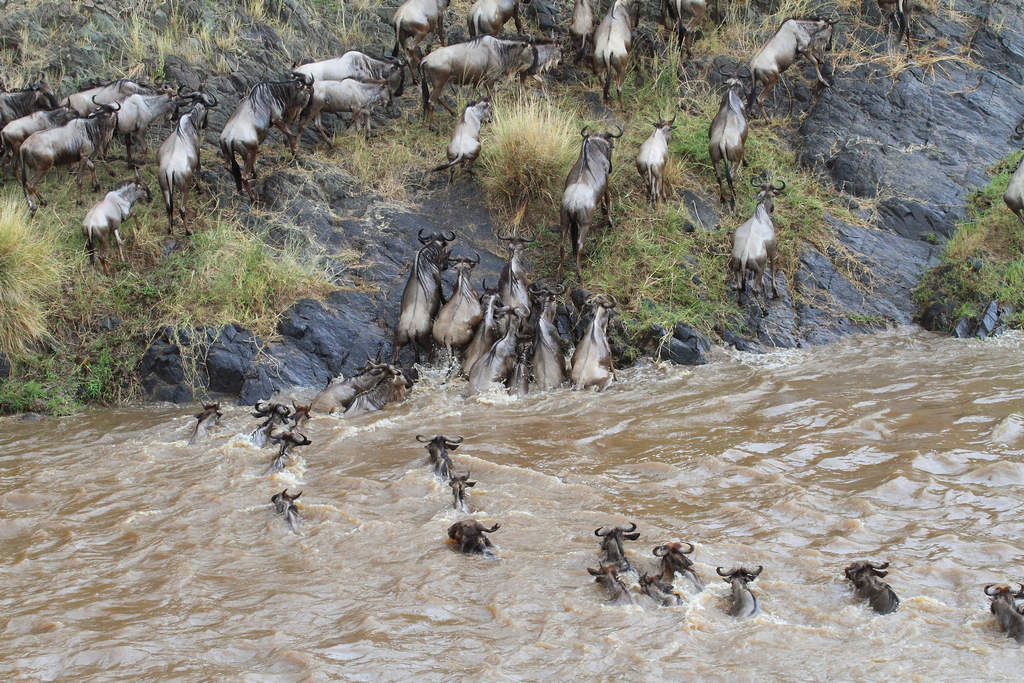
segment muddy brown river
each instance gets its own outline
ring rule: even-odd
[[[6,680],[83,678],[225,680],[586,679],[1019,679],[1022,651],[998,630],[981,588],[987,582],[1021,580],[1024,488],[1024,335],[1010,334],[990,341],[958,341],[908,329],[847,340],[835,346],[754,356],[717,350],[714,363],[694,369],[651,365],[620,372],[619,382],[603,394],[563,390],[513,399],[496,392],[465,399],[462,382],[443,385],[430,372],[402,406],[361,418],[317,417],[304,430],[313,441],[280,474],[264,475],[275,451],[253,447],[247,439],[257,420],[233,405],[200,445],[187,445],[194,407],[138,407],[33,423],[0,419],[0,672]],[[654,569],[651,547],[674,538],[693,542],[704,592],[677,581],[684,604],[663,608],[639,593],[634,606],[612,606],[585,570],[597,566],[595,526],[634,520],[642,537],[626,543],[630,561],[640,569]],[[486,523],[498,522],[495,559],[459,555],[446,545],[446,527],[468,516],[452,510],[450,488],[434,478],[416,434],[464,436],[464,445],[452,454],[458,471],[472,470],[471,514]],[[855,599],[841,569],[857,558],[891,562],[889,581],[903,602],[894,615],[877,616]],[[741,621],[726,615],[728,586],[715,575],[715,566],[764,565],[754,585],[762,613]],[[268,499],[283,488],[303,491],[301,535],[291,533]]]

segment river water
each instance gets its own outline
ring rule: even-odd
[[[998,630],[981,589],[986,582],[1023,580],[1024,335],[1012,334],[983,342],[953,340],[903,328],[826,347],[757,356],[717,351],[714,363],[696,369],[649,365],[620,372],[620,382],[602,394],[562,390],[515,399],[495,393],[464,399],[461,385],[426,377],[402,406],[359,418],[315,417],[303,431],[313,440],[283,472],[265,475],[274,450],[257,450],[246,439],[256,420],[234,405],[199,444],[187,445],[194,409],[145,406],[33,423],[0,419],[0,671],[4,678],[226,678],[230,680],[569,679],[621,676],[640,679],[1019,679],[1021,650]],[[585,569],[597,566],[595,526],[634,520],[642,537],[626,543],[631,561],[640,569],[653,569],[652,546],[674,538],[692,542],[704,592],[678,581],[684,604],[663,609],[638,593],[635,606],[611,606]],[[472,470],[471,516],[502,527],[492,535],[498,559],[462,556],[446,546],[446,528],[466,515],[452,510],[450,490],[433,477],[417,433],[465,437],[453,457],[458,471]],[[858,558],[892,562],[888,580],[903,601],[898,613],[878,617],[855,599],[841,569]],[[728,586],[715,575],[715,566],[764,565],[754,585],[763,611],[744,621],[726,615]],[[301,535],[291,533],[268,499],[284,487],[303,491]]]

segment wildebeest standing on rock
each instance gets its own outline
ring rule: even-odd
[[[519,330],[523,320],[521,312],[512,310],[507,314],[510,318],[504,335],[492,344],[491,348],[474,364],[469,373],[468,380],[472,392],[480,392],[493,383],[505,383],[510,379],[515,365],[517,346],[520,340]]]
[[[249,182],[255,178],[255,161],[259,146],[267,136],[271,126],[277,127],[285,137],[294,158],[296,151],[296,139],[288,129],[288,124],[293,123],[308,102],[313,88],[314,78],[305,74],[294,74],[288,80],[273,82],[260,82],[254,85],[226,122],[219,138],[220,148],[239,192],[244,188],[253,203],[256,199]],[[240,168],[235,153],[242,153],[244,168]]]
[[[709,153],[715,173],[720,193],[720,200],[724,206],[727,200],[719,166],[723,168],[730,195],[728,199],[731,209],[735,210],[736,193],[734,186],[735,173],[743,162],[745,143],[748,133],[748,128],[745,116],[745,106],[741,97],[743,86],[737,78],[731,77],[726,82],[727,89],[722,98],[719,111],[713,120],[709,129]]]
[[[136,178],[122,185],[117,189],[110,192],[99,202],[90,209],[83,222],[82,231],[86,239],[85,248],[90,257],[90,262],[95,263],[97,256],[105,274],[109,275],[106,256],[109,237],[112,233],[116,241],[121,262],[124,263],[123,241],[118,230],[124,222],[135,215],[134,209],[137,202],[149,203],[153,198],[148,187],[136,174]],[[100,249],[97,255],[97,245]]]
[[[493,544],[484,534],[492,533],[500,528],[500,524],[496,523],[489,529],[475,519],[470,519],[457,522],[451,525],[447,531],[449,539],[453,540],[456,548],[459,552],[470,554],[482,554],[491,555]]]
[[[1015,602],[1020,599],[1024,599],[1024,585],[1017,584],[1021,586],[1015,591],[1008,585],[989,584],[985,586],[984,591],[986,595],[992,598],[990,608],[1002,630],[1006,632],[1007,636],[1014,639],[1018,644],[1024,644],[1024,615]]]
[[[776,272],[774,260],[777,250],[777,240],[774,219],[774,198],[785,189],[787,184],[773,185],[767,175],[763,175],[760,181],[752,179],[751,184],[761,189],[757,194],[758,203],[753,216],[737,228],[733,235],[733,242],[730,268],[734,276],[737,293],[737,302],[742,306],[742,295],[746,288],[748,272],[753,274],[753,281],[752,289],[759,290],[763,296],[765,288],[764,276],[767,265],[770,269],[770,278],[773,298],[778,296],[776,284]]]
[[[402,297],[400,315],[395,331],[392,346],[392,363],[397,363],[400,349],[406,345],[412,343],[416,362],[420,361],[420,349],[425,349],[432,355],[432,331],[434,319],[440,307],[442,294],[441,271],[447,269],[450,247],[455,238],[455,233],[431,233],[425,236],[421,229],[417,236],[423,246],[416,254]]]
[[[557,297],[565,293],[565,286],[559,285],[556,289],[535,284],[531,286],[531,291],[540,301],[541,311],[537,321],[536,337],[534,342],[532,363],[535,383],[545,390],[553,389],[562,385],[566,377],[565,358],[560,337],[555,322],[557,311]]]
[[[687,57],[692,55],[692,45],[696,36],[696,29],[706,12],[706,0],[662,0],[661,4],[662,14],[662,21],[666,28],[675,29],[677,37],[677,42],[680,47],[685,47]]]
[[[598,569],[588,568],[588,573],[595,577],[595,581],[603,586],[608,592],[609,598],[609,602],[617,604],[624,604],[633,605],[634,601],[627,586],[624,584],[618,574],[619,566],[614,563],[604,563]]]
[[[179,212],[187,236],[192,234],[187,217],[187,199],[200,165],[200,157],[202,140],[200,131],[206,128],[208,123],[208,111],[218,105],[216,98],[199,92],[193,92],[178,101],[179,107],[191,100],[191,109],[180,117],[171,133],[158,150],[158,181],[161,188],[168,219],[168,234],[173,233],[174,217],[174,192],[178,189],[181,193]]]
[[[594,530],[594,535],[601,538],[601,564],[612,564],[622,571],[628,571],[633,569],[626,556],[623,544],[623,539],[636,540],[640,537],[636,523],[631,523],[629,528],[617,526],[607,529],[600,527]]]
[[[846,567],[844,571],[846,578],[852,582],[859,597],[868,601],[874,611],[880,614],[888,614],[898,610],[900,600],[888,583],[878,580],[889,572],[883,571],[890,566],[888,562],[877,565],[867,561],[857,561]]]
[[[651,205],[656,204],[668,198],[664,177],[668,159],[668,144],[674,126],[675,116],[670,120],[661,120],[652,124],[655,129],[649,138],[641,145],[636,162],[637,170],[648,187],[648,200]]]
[[[512,17],[518,35],[523,33],[519,13],[519,4],[529,4],[530,0],[476,0],[471,7],[467,19],[467,25],[470,38],[485,34],[497,36],[504,24]]]
[[[455,172],[457,167],[463,167],[468,174],[472,175],[474,162],[480,154],[481,146],[479,139],[480,130],[483,123],[491,121],[493,109],[489,101],[485,98],[479,101],[470,102],[465,108],[461,117],[455,128],[452,139],[447,149],[447,155],[448,163],[434,167],[431,171],[436,172],[449,169],[449,185],[453,182]]]
[[[591,0],[574,0],[574,7],[569,32],[570,36],[579,43],[574,65],[586,56],[586,46],[588,39],[593,43],[594,29],[594,13],[591,4]]]
[[[130,95],[121,102],[121,109],[118,114],[118,130],[125,146],[127,163],[133,163],[132,149],[133,145],[139,147],[145,154],[145,135],[150,125],[162,115],[170,126],[172,115],[176,110],[180,102],[172,90],[167,89],[153,95],[139,94]],[[179,98],[184,88],[179,88]]]
[[[69,107],[77,111],[80,116],[87,116],[97,104],[105,104],[120,103],[133,94],[151,95],[155,94],[155,89],[126,79],[119,80],[89,87],[66,97],[60,101],[61,105]]]
[[[605,102],[610,102],[610,86],[613,69],[616,76],[617,95],[620,108],[624,106],[622,100],[622,87],[627,67],[632,38],[632,31],[638,22],[640,6],[639,0],[613,0],[611,7],[597,28],[594,37],[595,46],[592,61],[592,69],[599,78],[604,74],[603,98]]]
[[[98,191],[100,187],[96,174],[94,160],[103,155],[117,125],[118,104],[101,104],[87,117],[74,119],[59,127],[34,133],[25,140],[20,149],[21,176],[23,191],[33,214],[37,208],[32,196],[45,206],[46,202],[35,187],[51,167],[78,164],[78,204],[82,203],[81,184],[85,168],[89,169],[92,175],[94,191]]]
[[[751,85],[746,105],[748,110],[752,110],[755,97],[763,117],[767,118],[762,100],[774,87],[782,72],[789,68],[800,56],[805,56],[813,63],[819,83],[826,87],[830,85],[821,72],[819,61],[827,51],[831,50],[835,22],[815,17],[809,18],[791,18],[784,21],[774,35],[754,56],[749,63],[751,74]],[[758,85],[762,86],[759,94],[757,90]]]
[[[572,357],[570,375],[575,389],[585,389],[593,386],[602,392],[615,378],[615,374],[611,349],[607,335],[607,327],[611,312],[617,304],[615,298],[609,294],[609,298],[599,297],[592,298],[589,303],[593,317],[584,335],[577,344]]]
[[[654,556],[661,558],[661,577],[665,582],[673,583],[675,573],[689,577],[698,591],[703,591],[704,585],[696,573],[693,563],[687,555],[692,554],[696,548],[691,544],[684,542],[670,542],[654,548],[652,552]]]
[[[0,128],[4,127],[11,122],[39,111],[52,110],[57,108],[58,104],[52,90],[41,74],[38,82],[31,82],[26,88],[0,93]],[[89,108],[86,113],[93,109]]]
[[[194,426],[188,443],[191,445],[205,436],[210,426],[218,423],[223,414],[221,411],[218,403],[204,405],[202,411],[194,416],[197,421]]]
[[[499,291],[504,305],[521,312],[525,318],[529,318],[531,313],[531,302],[529,294],[529,283],[523,263],[523,254],[527,245],[535,240],[515,236],[511,237],[505,237],[498,235],[499,239],[507,242],[510,254],[499,276]]]
[[[408,65],[415,84],[421,61],[417,47],[427,33],[433,31],[436,37],[443,45],[447,44],[444,28],[444,16],[449,4],[449,0],[406,0],[395,12],[392,22],[395,28],[396,41],[392,54],[396,58],[403,49],[408,57]]]
[[[293,495],[289,495],[286,488],[282,492],[274,494],[271,498],[272,503],[275,507],[276,512],[285,516],[289,529],[298,535],[298,528],[300,516],[299,506],[294,502],[302,495],[301,491]]]
[[[912,0],[877,0],[879,7],[883,14],[883,20],[895,29],[897,46],[901,38],[905,38],[907,51],[911,50],[911,39],[908,12],[912,4]]]
[[[357,133],[362,125],[365,138],[370,139],[372,111],[374,106],[386,104],[389,110],[393,108],[391,93],[387,81],[383,79],[365,80],[347,78],[341,81],[316,81],[313,86],[312,96],[298,125],[296,136],[300,136],[310,120],[315,120],[315,127],[325,140],[331,140],[322,125],[321,116],[322,112],[333,113],[351,113],[353,117],[353,125]]]
[[[731,584],[731,596],[729,614],[735,617],[747,617],[756,614],[759,609],[758,601],[747,584],[753,582],[763,570],[763,566],[759,565],[756,570],[750,570],[744,567],[724,571],[722,567],[718,567],[716,571],[726,582]]]
[[[427,444],[426,447],[435,475],[445,481],[450,479],[453,466],[448,450],[456,450],[463,441],[463,437],[458,437],[454,439],[441,435],[436,435],[429,439],[421,435],[417,435],[416,440],[421,443]]]
[[[586,126],[581,130],[582,142],[580,155],[567,176],[560,211],[559,264],[556,277],[558,281],[562,280],[565,252],[565,241],[568,236],[576,262],[577,277],[582,281],[581,258],[583,243],[590,229],[599,201],[607,218],[610,200],[608,186],[608,179],[612,169],[611,159],[615,139],[620,138],[624,132],[620,125],[617,133],[587,133]]]
[[[455,352],[465,347],[471,342],[475,329],[482,317],[483,313],[479,300],[479,296],[470,279],[473,268],[481,261],[478,253],[475,260],[467,258],[458,258],[451,260],[457,272],[457,282],[450,298],[438,311],[432,329],[433,341],[444,347],[451,367],[455,364]]]
[[[396,57],[377,56],[356,50],[348,50],[339,57],[305,64],[293,66],[292,72],[305,74],[314,78],[314,82],[327,81],[341,81],[347,78],[352,78],[365,81],[386,80],[392,97],[401,97],[404,91],[405,70],[406,62]]]

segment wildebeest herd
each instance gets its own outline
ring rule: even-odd
[[[505,235],[510,255],[496,287],[474,288],[470,274],[480,258],[451,257],[454,232],[418,233],[421,246],[412,265],[394,335],[390,364],[371,358],[353,377],[336,379],[306,406],[258,403],[253,415],[263,420],[250,436],[255,446],[278,446],[267,473],[287,468],[294,450],[313,443],[300,431],[314,413],[363,414],[404,399],[416,372],[398,364],[402,348],[411,344],[415,360],[444,348],[450,377],[457,367],[474,392],[500,382],[513,394],[552,389],[570,381],[575,388],[606,388],[616,377],[606,328],[616,299],[602,294],[587,301],[588,321],[568,364],[555,322],[568,239],[580,280],[584,242],[599,206],[608,214],[613,149],[624,130],[616,124],[616,131],[582,131],[581,151],[566,180],[560,207],[560,248],[556,283],[530,282],[522,258],[529,239]],[[538,77],[558,63],[562,51],[552,40],[497,36],[510,18],[520,34],[519,0],[476,0],[468,16],[469,40],[448,46],[443,23],[448,0],[407,0],[394,14],[395,44],[390,57],[351,50],[336,58],[294,66],[287,78],[257,82],[227,120],[219,136],[219,148],[237,189],[255,202],[256,156],[272,127],[283,133],[294,158],[302,131],[310,122],[323,137],[322,113],[346,113],[369,135],[373,108],[383,106],[394,113],[408,73],[420,86],[424,116],[432,122],[437,103],[455,115],[443,96],[443,87],[469,85],[488,92],[510,76]],[[124,261],[120,228],[138,204],[153,197],[136,170],[146,159],[146,133],[161,118],[172,128],[157,153],[158,179],[171,233],[178,217],[187,235],[193,231],[186,204],[201,167],[202,132],[218,100],[202,90],[124,80],[88,84],[59,102],[42,75],[23,89],[0,93],[0,140],[4,156],[19,178],[31,212],[46,204],[38,185],[52,167],[77,165],[78,187],[87,168],[98,192],[95,163],[103,159],[115,134],[123,141],[127,161],[136,166],[135,177],[107,193],[85,216],[82,227],[87,251],[109,275],[106,252],[112,236]],[[832,46],[836,21],[815,17],[789,17],[748,61],[745,74],[729,74],[719,111],[710,124],[708,150],[723,204],[735,210],[738,176],[749,131],[746,116],[756,106],[766,118],[765,101],[784,72],[803,56],[813,64],[819,84],[829,87],[820,65]],[[614,0],[597,26],[591,0],[575,0],[569,34],[602,83],[605,102],[610,101],[613,78],[619,107],[634,33],[642,10],[640,0]],[[774,200],[786,189],[763,172],[749,178],[758,198],[754,214],[733,232],[731,270],[741,300],[750,274],[763,296],[766,268],[776,294]],[[700,591],[704,586],[690,558],[694,545],[671,540],[652,549],[658,567],[637,574],[636,586],[661,606],[680,603],[674,583],[682,576]],[[613,602],[633,603],[633,592],[622,577],[634,572],[623,543],[640,537],[635,525],[595,529],[600,540],[599,567],[588,569]],[[447,162],[432,170],[471,170],[481,151],[480,131],[494,113],[489,96],[465,106],[447,150]],[[665,173],[675,116],[659,119],[637,155],[636,166],[652,205],[668,199]],[[435,475],[451,486],[454,508],[467,513],[471,473],[457,474],[450,455],[463,441],[441,435],[416,438],[426,444]],[[859,596],[882,615],[896,610],[900,601],[883,578],[888,565],[860,561],[844,570]],[[661,0],[662,20],[688,55],[708,8],[705,0]],[[984,588],[1000,626],[1019,642],[1024,642],[1024,589],[992,584]],[[741,566],[716,571],[731,587],[730,614],[740,617],[758,612],[758,601],[750,587],[764,569]],[[451,525],[447,535],[459,552],[493,554],[488,535],[500,529],[469,518]],[[909,2],[877,0],[882,11],[910,50]],[[299,534],[301,491],[290,495],[286,488],[270,500],[294,532]],[[1014,174],[1003,198],[1024,224],[1024,164]],[[198,441],[223,414],[215,403],[199,412],[190,442]],[[445,299],[440,274],[450,267],[458,273],[453,292]],[[419,46],[431,32],[443,43],[424,57]]]

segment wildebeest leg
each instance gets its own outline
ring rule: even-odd
[[[242,181],[252,203],[257,201],[256,197],[250,185],[250,180],[255,178],[255,163],[257,152],[257,147],[246,148],[244,164],[244,168],[242,174]]]
[[[620,109],[624,109],[622,98],[622,89],[626,71],[626,65],[624,61],[616,70],[617,72],[617,95]]]
[[[40,206],[47,206],[47,202],[40,193],[37,187],[43,176],[49,168],[49,166],[35,170],[28,176],[26,183],[26,193],[28,197],[36,197]],[[31,199],[29,200],[30,207],[32,205]],[[32,208],[33,214],[35,209]],[[80,195],[80,186],[79,193]]]
[[[776,284],[776,271],[774,261],[775,253],[769,255],[770,277],[772,288],[772,294],[773,298],[778,298],[778,294]]]
[[[576,269],[578,278],[581,283],[583,282],[581,267],[582,248],[585,237],[589,229],[589,225],[585,223],[580,225],[576,242]]]
[[[556,282],[562,282],[565,252],[565,243],[568,233],[568,218],[565,210],[563,207],[560,212],[560,225],[559,248],[559,263],[557,271]]]
[[[519,4],[518,2],[514,5],[513,14],[513,18],[516,29],[517,34],[522,35],[523,33],[519,13]]]
[[[279,129],[285,137],[289,145],[293,159],[297,156],[296,144],[296,139],[288,129],[286,124],[283,120],[275,121],[273,125]]]
[[[186,207],[191,184],[191,183],[185,183],[182,190],[181,201],[181,205],[180,209],[182,222],[186,235],[191,237],[192,233],[188,222]]]
[[[763,119],[767,121],[768,117],[764,108],[764,104],[763,102],[765,97],[774,87],[778,79],[778,74],[774,74],[768,78],[764,83],[761,91],[757,97],[757,103],[760,109]]]
[[[811,61],[814,66],[818,80],[824,87],[828,88],[832,86],[822,75],[818,58],[813,51],[808,51],[806,54],[807,58]]]
[[[445,33],[444,22],[444,13],[442,12],[438,14],[437,23],[435,27],[435,34],[444,46],[448,45],[447,37]]]

